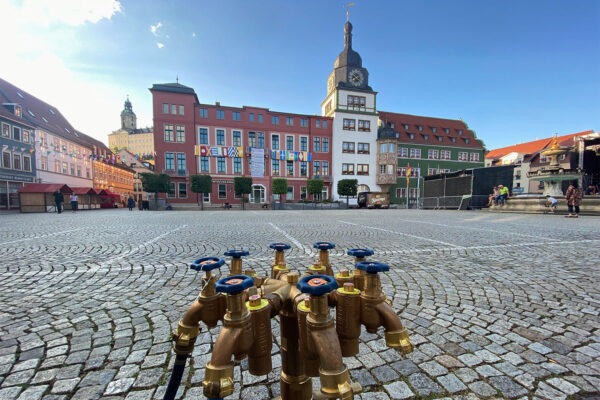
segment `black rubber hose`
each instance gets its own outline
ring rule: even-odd
[[[187,355],[181,355],[177,354],[176,357],[173,369],[171,375],[163,400],[174,400],[181,382],[187,359]]]

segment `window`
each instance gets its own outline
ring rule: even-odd
[[[198,142],[201,144],[208,144],[208,129],[204,128],[198,128]]]
[[[176,197],[175,186],[176,186],[174,182],[170,182],[169,185],[169,189],[167,193],[167,197],[174,198],[172,197]]]
[[[428,151],[428,159],[438,159],[438,150],[430,149]]]
[[[263,123],[263,116],[262,114],[258,114],[258,121],[259,123]]]
[[[217,119],[219,119],[224,120],[225,118],[225,111],[223,110],[217,110],[216,113]]]
[[[314,152],[318,152],[322,151],[319,149],[321,148],[320,143],[320,137],[314,137],[313,142],[313,150]]]
[[[431,127],[432,132],[435,133],[437,132],[437,128],[435,127]]]
[[[422,135],[424,139],[424,140],[428,140],[429,139],[429,135]]]
[[[358,130],[361,131],[370,131],[370,121],[366,120],[358,120]]]
[[[208,110],[205,108],[200,108],[199,111],[199,117],[202,118],[208,118]]]
[[[410,151],[410,158],[421,158],[421,149],[411,148]]]
[[[320,174],[320,161],[314,161],[313,164],[313,175],[319,176]]]
[[[300,199],[303,200],[307,199],[307,187],[300,187]]]
[[[257,147],[260,148],[264,148],[265,146],[265,140],[264,133],[262,132],[258,132],[257,139]]]
[[[433,175],[437,174],[437,172],[436,168],[428,168],[428,175]]]
[[[174,141],[173,132],[173,125],[169,124],[165,124],[167,125],[164,125],[164,141],[167,142],[172,142]]]
[[[203,172],[209,172],[209,157],[207,156],[201,156],[200,159],[200,171]]]
[[[293,176],[294,174],[294,162],[289,160],[287,161],[286,162],[286,176]]]
[[[279,150],[279,135],[277,134],[273,134],[271,138],[271,146],[273,150]]]
[[[357,146],[357,153],[362,154],[370,154],[369,143],[361,143],[359,142]]]
[[[277,125],[279,124],[279,120],[278,116],[272,116],[272,123],[273,125]]]
[[[322,128],[327,128],[327,121],[324,120],[322,124]]]
[[[179,115],[184,115],[184,107],[183,105],[179,105],[178,107]]]
[[[406,198],[406,188],[396,188],[396,197],[399,198]]]
[[[307,127],[308,125],[308,120],[305,118],[301,118],[300,121],[300,126],[303,127]]]
[[[249,113],[249,122],[254,122],[254,113]]]
[[[477,162],[479,161],[479,153],[470,153],[470,161]]]
[[[25,156],[24,157],[23,161],[24,165],[24,169],[27,170],[29,170],[27,166],[27,165],[29,162],[29,158]],[[80,177],[82,176],[82,173],[81,166],[77,165],[76,167],[77,171],[77,176]]]
[[[67,162],[62,162],[62,173],[66,175],[68,174],[68,166]]]
[[[13,127],[13,139],[17,141],[21,141],[21,128],[14,126]]]
[[[414,134],[412,133],[408,133],[408,135],[410,139],[414,139]]]
[[[169,104],[167,103],[163,103],[162,106],[162,113],[164,114],[168,114],[169,112]]]
[[[328,161],[323,161],[322,164],[322,169],[324,177],[329,175],[329,165]]]
[[[233,146],[238,146],[238,147],[242,146],[241,137],[241,132],[239,131],[233,131],[232,134],[233,139],[232,142]]]
[[[240,121],[241,119],[241,117],[240,112],[238,112],[234,111],[233,113],[232,111],[232,119],[235,121]]]
[[[304,152],[308,151],[308,137],[304,136],[300,137],[300,151],[304,151]]]
[[[304,161],[301,161],[300,164],[300,176],[306,177],[307,175],[308,177],[308,163]]]
[[[2,152],[2,167],[5,168],[10,169],[11,167],[11,154],[8,152]]]
[[[444,132],[447,134],[451,133],[450,132],[450,129],[448,128],[444,128]]]
[[[357,175],[369,175],[369,165],[367,164],[358,164],[357,167]]]
[[[398,147],[398,153],[397,151],[398,157],[403,158],[407,158],[408,156],[408,148],[402,148]]]
[[[467,144],[468,144],[470,140],[468,139],[470,138],[465,138],[463,139],[466,145]]]
[[[295,150],[294,149],[294,137],[292,136],[286,136],[286,150],[291,151]]]
[[[467,161],[468,157],[468,153],[466,152],[459,152],[458,155],[458,160],[461,161]]]
[[[217,172],[222,173],[226,173],[226,162],[225,157],[219,156],[221,157],[217,157]]]
[[[218,187],[218,198],[221,199],[226,199],[227,196],[226,191],[226,185],[224,184],[219,184]]]
[[[388,153],[395,153],[395,143],[388,143]]]
[[[217,145],[224,146],[225,144],[225,131],[221,129],[217,129],[216,131]]]
[[[272,159],[271,166],[271,171],[273,176],[279,176],[280,174],[279,163],[280,165],[279,160],[276,159]]]
[[[25,143],[30,143],[30,132],[27,130],[23,130],[22,133],[22,141]]]
[[[352,119],[343,119],[343,129],[346,130],[355,130],[355,126],[356,120]]]
[[[40,169],[45,171],[48,170],[48,161],[46,156],[42,156],[40,160]]]
[[[61,166],[59,161],[57,160],[55,160],[54,165],[54,172],[59,173],[61,172]],[[9,158],[10,160],[10,156],[9,154]],[[10,166],[10,163],[9,164]]]
[[[451,158],[451,152],[447,150],[441,150],[440,153],[440,159],[445,160],[450,160]]]
[[[366,105],[366,97],[362,96],[358,96],[348,95],[347,98],[347,102],[348,106],[353,107],[365,107]]]
[[[10,135],[10,126],[8,124],[2,123],[2,136],[5,137],[9,137]]]
[[[176,142],[181,143],[185,142],[185,127],[181,125],[177,125],[176,128]]]
[[[342,174],[345,175],[354,175],[354,164],[350,164],[344,163],[342,165]]]
[[[343,142],[343,146],[342,147],[343,153],[355,153],[355,143],[353,142]]]
[[[205,203],[210,203],[210,193],[203,193],[203,197],[202,201]]]
[[[177,153],[177,167],[178,173],[185,173],[186,169],[186,154],[184,153]]]
[[[437,140],[440,142],[444,141],[443,140],[442,136],[438,136],[436,135]]]
[[[388,148],[388,144],[386,143],[380,143],[380,146],[379,153],[386,153]]]
[[[256,147],[256,132],[249,132],[249,147]]]
[[[176,115],[177,113],[177,105],[173,104],[171,106],[171,114]]]
[[[325,138],[324,136],[322,146],[322,151],[325,152],[329,152],[329,140],[326,136]]]
[[[456,138],[454,137],[449,138],[451,139],[451,142],[455,143],[456,142]]]
[[[293,188],[292,186],[289,186],[287,187],[286,200],[293,200]]]
[[[168,152],[166,153],[165,154],[165,169],[168,170],[174,170],[175,168],[174,153]]]
[[[380,165],[379,166],[379,173],[381,174],[385,174],[386,172],[386,165],[382,164]]]
[[[417,125],[417,128],[419,132],[422,132],[423,130],[423,126],[419,125]]]
[[[286,125],[289,126],[293,126],[293,117],[286,117]]]
[[[234,158],[233,160],[234,174],[241,174],[242,170],[242,158]]]
[[[88,178],[89,179],[91,174],[90,173],[90,168],[86,168],[86,178]],[[140,185],[141,187],[141,184]],[[141,188],[140,189],[141,191]]]
[[[458,129],[457,131],[459,135],[462,135],[463,133],[462,129]]]
[[[321,120],[317,119],[316,121],[315,119],[315,126],[318,128],[322,127],[321,126]]]

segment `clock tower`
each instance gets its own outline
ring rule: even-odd
[[[369,85],[369,77],[368,70],[363,67],[361,57],[352,47],[352,25],[348,20],[344,26],[344,48],[334,62],[334,67],[327,80],[327,96],[321,105],[322,115],[333,117],[332,148],[332,161],[333,199],[338,199],[337,190],[337,182],[342,179],[358,179],[359,191],[381,191],[376,184],[376,147],[378,116],[376,108],[376,93]]]

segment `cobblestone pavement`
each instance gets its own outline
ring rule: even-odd
[[[187,268],[190,261],[201,256],[222,255],[226,249],[244,247],[251,252],[244,265],[265,273],[273,254],[267,245],[278,240],[292,244],[285,258],[291,266],[303,271],[317,257],[311,243],[324,239],[338,244],[332,252],[333,269],[350,268],[352,259],[345,255],[345,248],[368,247],[376,250],[373,259],[389,263],[392,269],[381,277],[384,288],[408,329],[416,350],[407,356],[386,347],[382,329],[376,334],[362,333],[359,356],[344,359],[354,380],[360,382],[364,390],[361,399],[451,398],[455,399],[506,398],[555,399],[593,397],[600,392],[600,218],[566,219],[558,216],[410,210],[284,211],[130,212],[126,210],[103,210],[76,213],[0,215],[0,399],[161,399],[173,360],[169,333],[200,290],[200,274]],[[246,361],[235,367],[236,393],[230,398],[267,399],[278,395],[279,356],[268,376],[250,376]],[[179,399],[202,399],[203,368],[219,330],[203,331],[185,373]],[[278,354],[279,337],[274,338],[273,354]]]

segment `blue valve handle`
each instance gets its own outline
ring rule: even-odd
[[[235,294],[240,293],[246,289],[252,287],[254,284],[254,278],[244,275],[235,275],[220,279],[215,285],[216,292],[231,294]]]
[[[388,265],[384,263],[372,261],[361,261],[355,264],[357,269],[365,271],[370,274],[375,274],[381,272],[389,271],[389,265]]]
[[[334,243],[330,242],[315,242],[313,246],[315,248],[321,250],[330,250],[335,248],[336,246]]]
[[[268,246],[272,249],[279,251],[283,251],[291,248],[292,247],[288,244],[284,243],[272,243]]]
[[[250,253],[246,250],[229,250],[224,253],[225,256],[229,256],[233,258],[240,258],[244,256],[248,256],[249,254]]]
[[[326,275],[313,275],[304,277],[297,283],[297,287],[302,293],[306,293],[312,296],[317,296],[324,295],[338,288],[338,285],[336,281],[333,277]]]
[[[206,271],[204,272],[210,271],[214,269],[219,268],[225,264],[225,260],[221,258],[217,257],[205,257],[195,260],[190,266],[190,268],[197,271]]]
[[[368,256],[372,256],[374,253],[374,251],[370,249],[362,248],[356,248],[352,249],[349,249],[347,252],[348,255],[358,258],[364,258]]]

